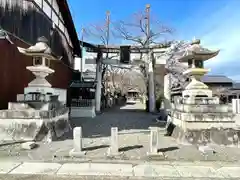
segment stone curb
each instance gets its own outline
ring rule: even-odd
[[[217,166],[215,165],[209,166],[193,163],[185,163],[165,164],[143,163],[138,164],[110,163],[66,163],[62,164],[58,163],[31,162],[13,162],[7,161],[5,162],[0,162],[0,174],[11,175],[43,175],[76,176],[93,176],[128,177],[133,177],[140,178],[146,177],[179,178],[214,178],[223,179],[240,178],[240,168],[239,164],[235,164],[222,166]]]

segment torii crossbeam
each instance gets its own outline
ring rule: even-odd
[[[101,45],[96,45],[89,43],[80,41],[80,45],[86,48],[86,52],[96,52],[96,53],[100,51],[100,52],[105,53],[118,53],[120,52],[120,48],[121,46],[107,45],[109,46]],[[169,42],[158,44],[148,46],[150,47],[145,47],[133,45],[130,46],[130,53],[148,53],[149,51],[153,51],[154,53],[154,49],[156,49],[155,53],[160,52],[156,50],[159,49],[163,49],[168,48],[170,47],[172,42],[170,40]],[[123,46],[125,45],[121,45]]]

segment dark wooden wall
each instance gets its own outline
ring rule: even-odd
[[[56,55],[63,56],[63,60],[65,64],[71,65],[73,60],[72,51],[70,47],[66,48],[66,39],[62,37],[64,37],[64,32],[61,32],[58,27],[55,28],[53,33],[51,36],[51,31],[53,26],[52,22],[37,5],[33,2],[28,2],[25,0],[13,0],[12,3],[14,4],[9,4],[10,2],[5,4],[1,2],[7,0],[0,0],[0,23],[0,27],[18,37],[24,41],[30,44],[35,44],[37,39],[42,36],[45,36],[49,40],[49,44]],[[14,1],[18,1],[18,3],[13,3]],[[26,3],[29,6],[26,9]],[[25,8],[22,7],[25,6]]]
[[[16,95],[24,92],[24,89],[34,77],[26,68],[26,66],[32,65],[32,61],[30,57],[20,54],[17,49],[17,46],[26,48],[36,43],[37,38],[44,35],[49,40],[49,44],[56,55],[64,57],[59,61],[51,62],[51,68],[55,70],[55,73],[51,75],[47,78],[54,88],[65,88],[67,90],[72,78],[72,69],[71,67],[73,59],[71,47],[66,47],[66,40],[63,35],[63,34],[58,28],[54,29],[53,34],[50,36],[50,31],[52,27],[52,22],[45,14],[35,7],[33,6],[32,2],[24,1],[25,3],[29,3],[29,7],[24,9],[21,7],[21,3],[15,4],[12,6],[8,4],[1,3],[7,0],[0,0],[0,23],[0,27],[10,33],[10,37],[14,44],[10,44],[7,40],[0,40],[0,109],[6,109],[8,102],[12,102],[16,101]],[[23,2],[23,0],[15,0],[10,2],[18,1]]]

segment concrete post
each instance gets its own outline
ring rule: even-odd
[[[112,156],[120,154],[119,153],[118,138],[118,129],[117,127],[113,127],[111,128],[111,132],[110,147],[108,153],[108,155]]]
[[[73,130],[73,139],[74,147],[69,153],[70,157],[71,156],[79,157],[84,155],[87,153],[84,151],[82,151],[82,128],[80,127],[75,127]]]
[[[158,145],[159,141],[159,134],[158,127],[151,127],[149,128],[150,130],[150,143],[149,152],[147,152],[147,155],[150,156],[163,156],[163,155],[162,151],[161,153],[158,152],[159,144]]]
[[[158,152],[158,131],[157,127],[151,127],[150,130],[150,154],[157,154]]]

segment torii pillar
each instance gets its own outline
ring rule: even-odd
[[[98,52],[97,54],[96,63],[96,78],[97,82],[95,94],[95,99],[96,105],[95,103],[96,112],[100,112],[101,110],[101,99],[102,93],[101,95],[102,89],[102,52]]]

